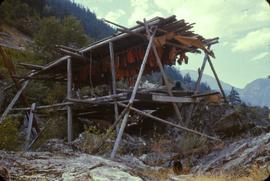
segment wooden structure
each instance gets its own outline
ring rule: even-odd
[[[98,105],[112,104],[115,113],[114,122],[108,132],[109,132],[119,125],[118,134],[110,157],[115,158],[131,110],[157,121],[173,126],[182,130],[191,132],[214,140],[218,139],[185,127],[186,120],[183,120],[182,116],[179,110],[179,104],[190,103],[195,103],[210,97],[219,97],[219,93],[199,94],[199,87],[206,62],[210,64],[224,99],[225,95],[212,63],[210,57],[214,57],[214,53],[210,50],[211,45],[218,43],[218,38],[206,39],[199,35],[191,32],[192,24],[187,23],[183,20],[177,20],[175,16],[166,18],[157,17],[147,21],[137,21],[138,25],[131,28],[127,28],[108,21],[107,22],[119,27],[114,35],[93,43],[87,47],[78,50],[60,45],[56,46],[59,51],[65,55],[61,58],[44,66],[25,64],[20,65],[33,70],[31,72],[18,81],[24,85],[31,79],[37,79],[52,78],[56,81],[67,81],[67,94],[65,102],[53,105],[39,106],[32,105],[32,107],[20,108],[13,108],[13,111],[30,111],[32,120],[33,109],[37,110],[55,107],[66,107],[67,117],[68,142],[72,142],[72,125],[73,109],[77,104]],[[172,91],[163,66],[175,64],[175,61],[188,63],[188,58],[186,53],[204,53],[204,58],[194,92],[187,93]],[[138,109],[132,105],[137,101],[165,102],[171,104],[178,119],[179,125],[174,124],[145,112]],[[76,98],[73,94],[74,90],[84,86],[88,86],[93,87],[102,84],[109,84],[113,87],[111,95],[100,97],[82,99]],[[166,89],[162,93],[149,90],[144,92],[139,89],[140,82],[143,75],[155,71],[160,71]],[[129,91],[117,91],[116,82],[122,79],[126,79],[133,88]],[[14,104],[7,109],[7,114]],[[121,106],[123,112],[119,112]],[[30,121],[29,125],[33,124]]]

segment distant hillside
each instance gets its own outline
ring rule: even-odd
[[[250,105],[266,106],[270,107],[270,79],[262,78],[261,79],[257,79],[246,85],[245,88],[240,91],[240,95],[242,100],[246,102],[252,104]]]
[[[87,35],[96,39],[104,38],[105,37],[111,35],[115,32],[115,30],[102,21],[98,19],[97,18],[95,14],[93,13],[88,9],[86,9],[82,6],[74,3],[69,0],[46,0],[46,5],[44,10],[43,11],[43,15],[47,15],[45,16],[51,15],[62,18],[66,16],[70,15],[74,16],[81,21],[82,24]]]

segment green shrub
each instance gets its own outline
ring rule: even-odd
[[[6,119],[0,125],[0,149],[2,150],[17,151],[21,149],[24,142],[24,138],[23,137],[20,133],[20,129],[21,123],[23,120],[23,116],[21,115],[13,115],[6,117]]]

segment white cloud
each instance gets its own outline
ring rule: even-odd
[[[237,52],[244,52],[253,51],[257,49],[264,49],[268,47],[266,46],[270,46],[270,28],[263,28],[261,29],[247,33],[244,37],[236,41],[233,46],[232,51]]]
[[[269,18],[270,16],[269,5],[263,0],[259,1],[235,0],[222,0],[224,1],[216,0],[154,0],[154,2],[157,6],[165,11],[170,14],[175,14],[180,19],[184,19],[190,22],[196,22],[195,31],[201,34],[206,37],[213,37],[218,36],[228,38],[237,37],[239,32],[240,33],[244,31],[250,31],[252,27],[255,29],[267,26],[270,22]]]
[[[121,16],[125,15],[125,11],[121,9],[116,10],[112,11],[111,11],[107,13],[104,17],[105,19],[113,22],[118,22],[118,20]]]
[[[260,60],[268,56],[269,54],[269,52],[263,52],[259,54],[252,58],[253,62],[254,61]],[[269,56],[269,58],[270,58],[270,57]]]
[[[137,20],[141,20],[142,22],[143,18],[144,18],[148,17],[150,13],[149,12],[149,5],[148,7],[149,1],[147,0],[131,0],[131,6],[133,9],[133,11],[130,18],[128,20],[128,24],[129,26],[134,25]]]

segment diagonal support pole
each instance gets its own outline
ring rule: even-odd
[[[121,141],[122,136],[127,123],[129,114],[130,112],[129,107],[133,104],[141,78],[143,74],[150,51],[154,40],[155,32],[157,31],[154,31],[149,40],[149,42],[146,50],[145,55],[140,68],[139,74],[138,74],[136,82],[128,104],[127,111],[122,121],[121,126],[118,133],[117,138],[114,145],[111,155],[111,158],[114,158],[118,149],[119,145]]]
[[[167,91],[169,95],[169,96],[173,97],[173,95],[171,89],[169,85],[169,82],[165,72],[159,56],[156,48],[155,43],[152,44],[152,49],[153,51],[158,65],[161,73],[163,77],[164,82],[167,89]],[[181,125],[184,125],[181,114],[179,110],[179,108],[175,102],[172,103],[172,104],[175,111],[177,117]],[[148,25],[144,19],[144,22],[148,36],[149,39],[150,37],[150,33]]]
[[[4,119],[11,110],[17,101],[18,99],[22,94],[24,89],[25,89],[29,82],[29,80],[25,81],[20,89],[16,94],[10,103],[7,107],[4,112],[1,116],[0,120],[0,124],[2,123]]]
[[[201,81],[205,67],[207,60],[207,54],[205,54],[204,59],[202,65],[200,69],[198,78],[196,82],[194,93],[195,94],[197,94],[199,91]]]
[[[223,96],[225,102],[227,103],[226,95],[220,81],[218,76],[215,70],[212,62],[209,56],[207,54],[207,59],[212,71],[214,75],[220,90]]]

